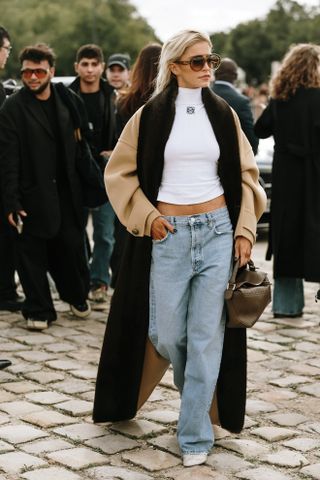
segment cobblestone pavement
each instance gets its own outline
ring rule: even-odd
[[[81,321],[69,318],[66,304],[58,302],[59,320],[45,333],[28,332],[19,314],[0,313],[1,358],[11,358],[13,365],[0,373],[1,384],[0,397],[0,479],[55,480],[97,479],[146,480],[157,479],[192,480],[227,480],[236,478],[254,480],[320,479],[320,325],[320,305],[313,302],[317,285],[306,284],[306,305],[304,318],[298,319],[273,319],[269,308],[253,330],[249,330],[249,371],[247,413],[245,429],[239,436],[216,427],[216,444],[206,466],[182,468],[175,433],[179,404],[178,395],[172,384],[172,372],[168,371],[160,385],[134,421],[115,424],[93,425],[91,415],[95,376],[108,308],[93,312],[89,320]],[[257,265],[270,270],[272,264],[263,261],[266,244],[260,239],[255,248],[254,259]]]

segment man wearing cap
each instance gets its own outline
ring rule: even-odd
[[[102,77],[105,67],[102,49],[96,44],[86,44],[79,48],[76,55],[76,61],[74,65],[77,76],[69,88],[81,96],[86,107],[91,135],[90,145],[94,156],[102,171],[103,171],[116,142],[115,131],[114,98],[114,89]],[[93,238],[94,243],[90,268],[90,290],[89,297],[92,301],[100,303],[107,301],[107,290],[110,283],[110,274],[109,270],[114,241],[114,222],[115,214],[110,203],[106,203],[92,210]]]
[[[116,53],[111,55],[108,59],[107,64],[107,69],[106,73],[108,82],[116,91],[124,89],[129,86],[130,68],[130,59],[129,55],[125,54]]]

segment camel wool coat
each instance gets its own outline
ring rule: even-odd
[[[148,338],[149,306],[149,281],[152,241],[150,235],[152,221],[161,214],[156,207],[158,191],[162,177],[164,149],[174,121],[177,86],[170,84],[164,91],[152,99],[133,116],[127,124],[110,159],[105,172],[105,180],[109,198],[121,222],[126,226],[128,233],[121,264],[118,280],[113,297],[98,372],[93,417],[95,422],[117,421],[133,418],[140,407],[145,402],[168,368],[168,362],[157,353]],[[264,210],[266,202],[265,194],[258,182],[258,171],[250,144],[241,130],[238,118],[225,101],[221,99],[206,87],[202,92],[203,102],[220,147],[218,170],[235,235],[245,236],[254,244],[257,220]],[[234,432],[241,431],[244,419],[246,391],[246,333],[244,329],[226,329],[220,373],[215,395],[212,401],[211,420]]]

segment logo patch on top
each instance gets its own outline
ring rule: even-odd
[[[186,111],[187,114],[194,114],[195,112],[195,107],[191,106],[187,106]]]

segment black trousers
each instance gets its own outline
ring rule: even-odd
[[[16,291],[16,286],[14,278],[15,268],[15,256],[14,231],[5,217],[1,200],[0,198],[0,301],[15,300],[17,294]]]
[[[60,229],[56,236],[50,239],[44,239],[25,233],[18,235],[17,246],[18,274],[26,297],[22,310],[23,317],[52,321],[56,319],[56,314],[51,296],[47,273],[51,274],[61,299],[70,304],[77,305],[82,304],[86,301],[89,289],[90,280],[85,248],[85,238],[84,229],[79,226],[69,205],[64,208]]]

